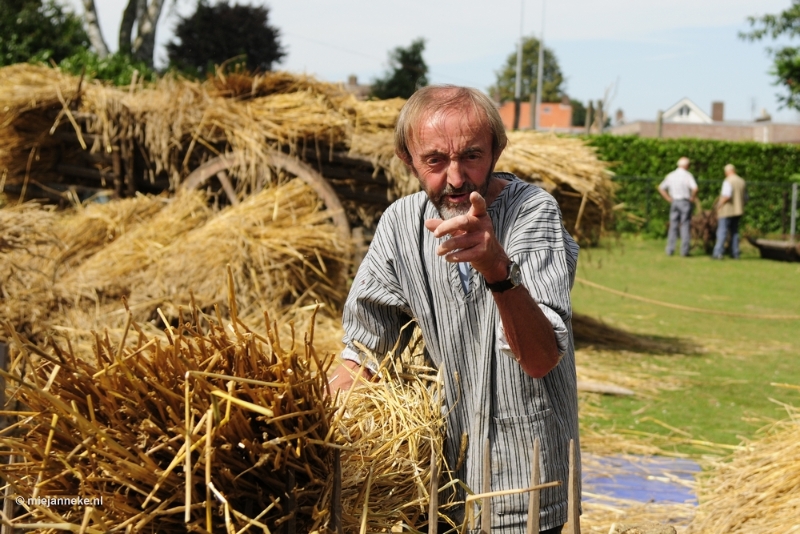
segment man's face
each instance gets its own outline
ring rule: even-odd
[[[492,152],[492,138],[490,129],[480,119],[475,111],[443,110],[422,117],[408,147],[412,158],[411,167],[432,202],[444,220],[467,213],[471,205],[469,199],[470,193],[475,190],[485,198],[496,159]]]

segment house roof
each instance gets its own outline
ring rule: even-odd
[[[703,123],[712,123],[713,119],[698,106],[687,97],[682,99],[662,113],[662,121],[667,122]]]

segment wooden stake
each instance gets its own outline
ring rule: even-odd
[[[211,483],[213,452],[212,446],[213,418],[212,407],[207,411],[206,428],[205,461],[206,504],[206,529],[209,533],[213,531],[212,514],[212,500]]]
[[[527,534],[538,534],[540,522],[539,520],[540,502],[540,493],[538,489],[530,492],[528,505]],[[539,472],[540,446],[540,439],[536,438],[534,444],[531,473],[531,486],[535,486],[539,484],[540,475]]]
[[[192,442],[191,401],[189,380],[190,376],[188,371],[184,377],[185,383],[185,422],[186,426],[185,431],[185,440],[186,444],[185,455],[185,505],[184,520],[186,524],[190,523],[191,519],[192,483],[191,453],[192,447]]]
[[[580,523],[580,511],[579,502],[580,498],[577,468],[577,452],[575,449],[575,442],[571,438],[570,442],[569,461],[568,501],[568,527],[565,531],[565,534],[581,534]]]
[[[432,448],[430,464],[430,476],[431,476],[429,497],[428,532],[430,534],[438,534],[438,479],[439,475],[438,471],[437,460],[435,449]]]
[[[287,510],[290,516],[287,522],[287,534],[296,534],[297,530],[296,528],[297,520],[296,483],[293,471],[289,468],[287,476]]]
[[[483,493],[490,493],[491,489],[491,461],[490,440],[486,439],[484,448],[483,461]],[[481,528],[482,534],[490,534],[491,530],[491,498],[487,496],[482,500],[481,513]]]
[[[343,534],[342,525],[342,497],[341,493],[342,489],[341,449],[334,449],[334,477],[332,495],[331,524],[331,530],[337,534]]]

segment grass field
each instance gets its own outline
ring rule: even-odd
[[[697,252],[688,258],[665,256],[663,241],[626,237],[599,248],[582,250],[576,284],[572,294],[574,312],[596,317],[611,326],[663,341],[677,351],[670,354],[579,350],[577,363],[600,364],[620,375],[637,375],[645,393],[631,397],[604,396],[596,400],[609,418],[594,418],[583,423],[607,430],[652,434],[732,445],[740,443],[742,436],[749,437],[767,421],[786,417],[781,402],[800,406],[800,392],[774,385],[778,383],[800,385],[800,263],[785,263],[759,259],[757,250],[744,244],[743,259],[716,261]],[[704,313],[675,309],[622,296],[579,282],[584,280],[627,294],[674,305],[710,310]],[[683,443],[674,447],[689,454],[701,454],[707,449]],[[764,316],[794,316],[798,319],[777,319]],[[732,312],[743,316],[721,315]]]

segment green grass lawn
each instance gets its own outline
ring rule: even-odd
[[[624,353],[625,358],[615,357],[620,372],[648,369],[652,380],[681,379],[681,389],[662,391],[654,397],[602,397],[598,402],[611,417],[590,422],[595,426],[697,439],[726,444],[738,444],[743,436],[749,437],[768,420],[786,417],[784,409],[772,399],[800,406],[800,391],[770,385],[777,382],[800,386],[800,321],[759,318],[765,315],[800,315],[800,263],[785,263],[759,259],[757,251],[745,243],[742,260],[715,261],[698,251],[688,258],[665,256],[663,241],[626,237],[599,248],[581,250],[578,277],[628,294],[682,306],[749,315],[740,317],[677,310],[616,295],[577,282],[572,294],[574,312],[601,319],[606,323],[635,333],[664,338],[689,341],[699,349],[670,355]],[[703,449],[681,446],[683,452],[701,453]]]

